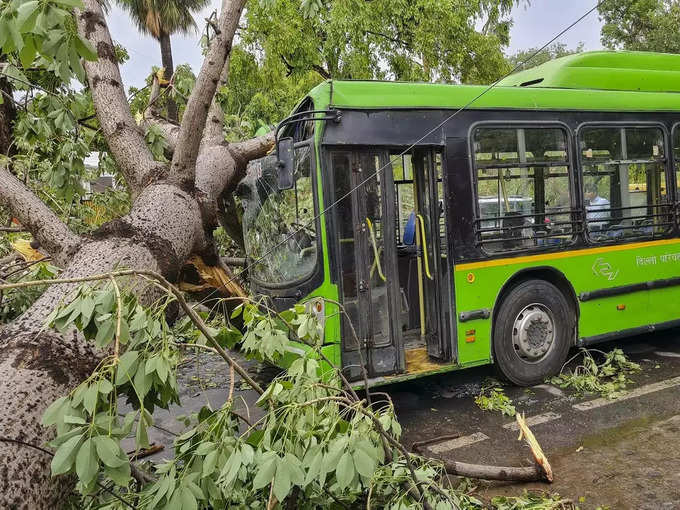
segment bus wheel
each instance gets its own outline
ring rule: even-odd
[[[496,366],[503,377],[520,386],[527,386],[543,382],[546,377],[557,374],[565,361],[570,347],[574,329],[574,320],[573,313],[566,298],[554,285],[542,280],[527,280],[512,288],[503,300],[498,311],[493,337],[493,349]]]

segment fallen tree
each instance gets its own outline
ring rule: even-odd
[[[211,44],[189,100],[177,136],[169,165],[155,160],[144,140],[144,133],[134,121],[126,99],[112,41],[100,3],[96,0],[85,0],[82,7],[73,11],[80,39],[96,50],[96,58],[83,63],[101,132],[134,199],[130,212],[87,236],[76,235],[27,187],[14,175],[4,162],[0,163],[0,201],[39,242],[55,263],[64,268],[62,278],[74,278],[110,271],[116,267],[153,270],[173,281],[183,263],[195,253],[217,263],[211,234],[217,223],[217,198],[227,189],[231,189],[244,173],[248,161],[264,154],[271,147],[272,135],[227,145],[221,136],[214,136],[220,113],[213,100],[221,76],[226,77],[228,56],[245,0],[223,0],[217,24],[218,31]],[[23,315],[0,331],[0,428],[5,436],[27,443],[41,445],[51,439],[52,432],[40,425],[40,418],[50,402],[64,395],[90,375],[104,355],[78,334],[45,330],[44,323],[48,315],[74,289],[74,285],[51,286]],[[0,474],[0,506],[4,508],[45,508],[57,506],[72,489],[73,481],[67,477],[52,478],[48,459],[19,443],[0,443],[0,455],[6,460]]]

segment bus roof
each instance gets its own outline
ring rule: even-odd
[[[386,109],[390,108],[485,109],[637,111],[680,111],[680,55],[639,52],[612,52],[600,51],[567,56],[507,77],[491,90],[486,86],[454,85],[404,82],[327,80],[309,92],[315,103],[315,108]]]

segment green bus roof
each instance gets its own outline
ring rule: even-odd
[[[316,108],[346,108],[369,109],[398,108],[488,109],[630,111],[680,111],[680,55],[637,52],[608,52],[600,51],[567,56],[505,78],[495,87],[439,84],[374,81],[349,81],[327,80],[310,91]]]

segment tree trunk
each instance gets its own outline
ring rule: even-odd
[[[45,319],[58,302],[67,299],[75,284],[50,287],[19,319],[0,331],[0,382],[0,435],[4,438],[42,447],[53,437],[53,430],[42,427],[40,423],[43,412],[52,401],[66,394],[91,373],[101,358],[88,342],[74,332],[62,335],[43,327]],[[83,276],[110,271],[116,267],[151,270],[173,277],[177,275],[181,264],[193,250],[203,245],[203,230],[199,207],[191,195],[173,186],[161,184],[150,186],[142,192],[128,215],[105,226],[77,252],[62,276],[66,278]],[[36,509],[54,507],[72,487],[69,477],[50,478],[50,456],[29,446],[0,440],[0,458],[6,459],[0,471],[0,508],[17,509]]]
[[[164,79],[168,81],[171,80],[174,70],[170,36],[163,31],[160,35],[159,40],[161,48],[161,53],[162,65],[164,68]],[[176,103],[168,93],[166,102],[167,106],[168,119],[174,122],[178,122],[178,111]]]
[[[130,112],[113,52],[113,45],[99,0],[83,0],[83,7],[75,9],[79,34],[97,49],[99,60],[83,62],[103,135],[134,197],[131,213],[105,225],[94,233],[82,238],[70,232],[39,198],[18,185],[10,173],[0,168],[0,202],[9,208],[35,236],[43,237],[41,244],[53,257],[58,256],[65,264],[63,278],[76,277],[111,271],[115,268],[154,270],[171,281],[175,279],[183,263],[193,254],[206,252],[212,245],[211,232],[217,225],[217,200],[245,171],[245,163],[267,152],[274,138],[270,135],[235,144],[200,147],[209,109],[246,0],[223,0],[218,24],[220,30],[209,50],[186,108],[182,124],[174,142],[174,154],[170,168],[154,160]],[[0,330],[0,456],[4,461],[0,469],[0,509],[35,509],[60,508],[64,496],[72,490],[73,480],[67,476],[51,477],[49,455],[37,450],[54,436],[53,428],[43,428],[40,423],[43,412],[52,401],[66,394],[89,375],[102,356],[76,332],[60,334],[45,328],[45,318],[61,301],[67,301],[76,285],[53,285],[20,318]],[[165,71],[172,75],[172,64],[168,37],[167,54],[171,60]]]
[[[14,121],[16,117],[16,108],[11,98],[13,97],[13,90],[11,85],[8,80],[0,77],[0,154],[10,155],[12,151],[12,133]]]

